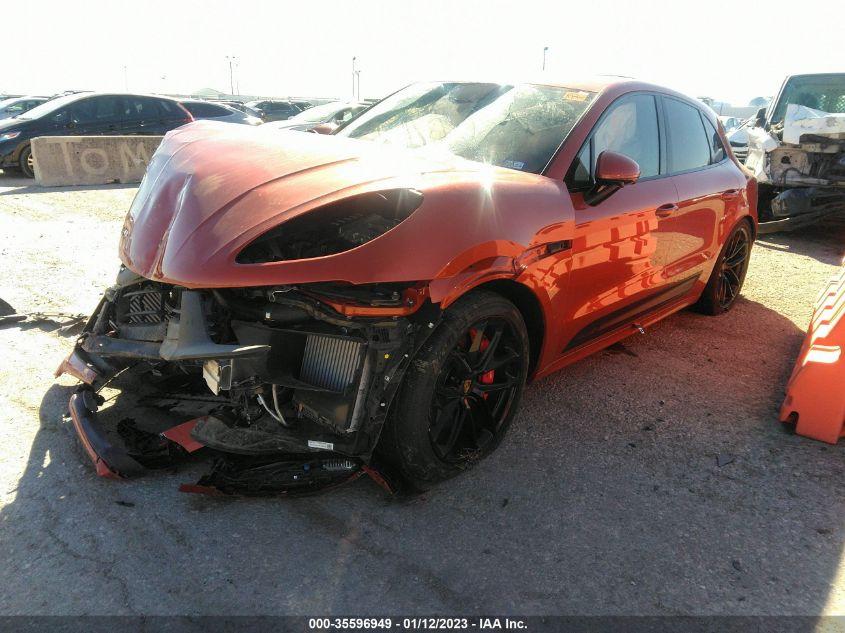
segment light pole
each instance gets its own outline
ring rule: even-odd
[[[123,65],[124,80],[125,88],[125,92],[128,92],[128,70],[127,65]]]
[[[352,62],[352,97],[354,101],[356,98],[356,79],[358,71],[357,72],[356,65],[357,57],[353,55]]]
[[[546,65],[546,60],[547,52],[549,49],[548,45],[543,48],[542,69],[544,71],[545,71]]]
[[[230,78],[230,96],[235,94],[234,86],[233,73],[233,68],[235,64],[236,66],[237,61],[237,57],[233,56],[226,56],[226,60],[228,61]]]

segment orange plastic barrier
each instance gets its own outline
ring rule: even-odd
[[[829,282],[819,297],[808,332],[786,390],[786,397],[780,411],[780,421],[785,422],[794,422],[797,415],[796,433],[832,444],[845,435],[845,360],[843,353],[845,342],[845,267],[841,272]]]

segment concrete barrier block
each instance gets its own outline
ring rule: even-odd
[[[35,165],[35,178],[39,185],[47,186],[87,185],[140,182],[152,155],[164,136],[50,136],[34,138],[31,143],[32,153]]]

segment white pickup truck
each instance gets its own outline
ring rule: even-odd
[[[756,120],[748,130],[748,155],[744,163],[753,172],[759,183],[758,213],[761,233],[797,228],[832,212],[845,211],[845,73],[794,75],[786,78],[776,98],[758,112]]]

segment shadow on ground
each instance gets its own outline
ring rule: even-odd
[[[35,184],[34,179],[24,177],[21,173],[0,170],[0,189],[11,188],[0,192],[0,196],[7,196],[37,193],[51,193],[93,191],[113,189],[137,188],[139,183],[114,183],[99,185],[88,185],[45,187]]]
[[[498,452],[471,471],[410,502],[393,500],[365,479],[323,496],[298,499],[215,499],[178,493],[178,483],[195,481],[198,472],[161,473],[126,483],[96,478],[61,418],[72,388],[55,385],[45,394],[40,411],[40,426],[13,501],[0,512],[0,602],[4,613],[173,614],[382,614],[386,613],[651,614],[817,614],[823,610],[843,552],[843,446],[832,447],[787,434],[775,420],[783,387],[804,334],[790,321],[757,303],[743,300],[732,313],[715,319],[682,312],[649,332],[530,386],[513,430]]]
[[[756,244],[757,247],[779,250],[813,257],[824,263],[838,266],[843,263],[843,245],[841,241],[832,237],[845,235],[845,211],[825,217],[817,223],[792,232],[786,232],[760,236]]]

